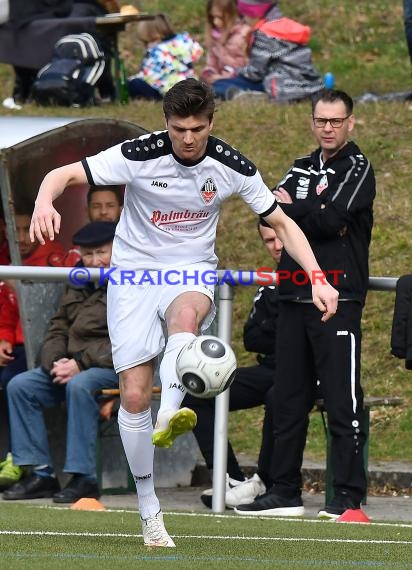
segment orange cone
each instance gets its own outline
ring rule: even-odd
[[[69,508],[76,510],[96,511],[105,511],[106,509],[102,503],[96,499],[92,498],[81,498]]]
[[[366,515],[362,509],[348,509],[338,518],[337,518],[335,522],[351,522],[366,523],[370,523],[371,519]]]

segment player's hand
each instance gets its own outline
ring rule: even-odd
[[[324,283],[317,283],[312,286],[312,290],[313,302],[317,307],[323,314],[321,320],[325,322],[335,315],[338,305],[338,300],[339,294],[337,290],[332,287],[329,283],[325,281]]]
[[[36,202],[31,221],[29,233],[31,242],[33,242],[37,239],[43,246],[45,242],[45,238],[53,241],[56,234],[59,234],[61,221],[61,216],[53,206],[52,203],[39,204]]]

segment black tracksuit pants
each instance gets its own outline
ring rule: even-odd
[[[321,313],[312,303],[284,302],[280,304],[276,353],[276,367],[272,413],[274,440],[271,470],[271,479],[275,482],[272,491],[282,496],[288,497],[300,495],[302,486],[301,469],[310,413],[316,398],[316,383],[320,380],[320,390],[325,402],[331,436],[331,455],[334,492],[346,491],[357,503],[366,495],[366,480],[363,458],[363,448],[365,437],[362,424],[363,392],[360,383],[361,323],[362,308],[359,302],[340,302],[335,316],[325,323],[321,322]]]

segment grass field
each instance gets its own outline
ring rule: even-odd
[[[291,521],[193,513],[165,513],[165,522],[177,545],[176,549],[147,550],[142,543],[140,524],[135,511],[78,512],[67,509],[8,503],[0,500],[0,568],[8,570],[110,569],[149,568],[208,569],[212,568],[310,569],[347,568],[412,569],[412,524],[373,523],[365,525],[337,524],[313,520]],[[337,86],[356,96],[366,92],[382,93],[412,89],[411,67],[408,60],[402,24],[402,3],[389,0],[358,1],[308,0],[290,2],[280,1],[286,14],[311,26],[314,62],[321,73],[331,71],[335,74]],[[373,163],[378,185],[370,262],[372,275],[397,276],[412,271],[412,227],[411,173],[412,155],[412,104],[379,102],[356,107],[357,124],[354,138]],[[411,371],[405,371],[403,363],[390,355],[390,334],[394,293],[369,293],[364,315],[363,383],[368,394],[402,396],[406,403],[399,408],[375,410],[372,415],[370,460],[412,460],[412,394]],[[303,154],[313,147],[308,124],[309,109],[306,104],[279,106],[266,102],[243,102],[239,100],[218,105],[214,133],[238,148],[256,163],[269,187],[277,182],[296,156]],[[240,201],[229,201],[223,210],[217,244],[221,267],[251,269],[269,262],[255,233],[255,218]],[[119,118],[132,121],[148,129],[160,129],[164,126],[160,104],[132,102],[125,107],[115,104],[83,109],[41,108],[27,104],[23,111],[10,114]],[[145,11],[167,11],[177,30],[186,29],[202,42],[205,3],[200,0],[123,0],[122,4],[133,3]],[[255,458],[260,442],[262,410],[230,414],[230,435],[235,449]],[[234,346],[241,365],[250,364],[255,359],[243,350],[241,339],[242,326],[250,306],[254,288],[244,287],[236,290],[233,335]],[[120,48],[129,73],[134,72],[142,52],[131,25],[120,36]],[[307,447],[308,456],[318,458],[324,455],[324,438],[319,414],[313,414]],[[11,67],[0,64],[0,101],[10,95],[13,81]],[[11,113],[0,106],[0,115]]]
[[[398,569],[412,569],[412,525],[390,523],[342,524],[313,520],[279,520],[192,513],[165,513],[165,523],[176,544],[176,549],[147,549],[142,542],[140,524],[135,511],[122,510],[99,512],[80,512],[66,509],[2,503],[0,510],[0,553],[1,567],[10,570],[26,568],[46,570],[72,569],[153,568],[178,568],[182,570],[221,568],[236,570],[240,568],[283,569],[367,568]]]
[[[311,26],[314,63],[321,73],[331,71],[335,74],[337,87],[345,89],[354,96],[367,92],[383,93],[412,90],[411,66],[408,59],[402,19],[402,3],[383,0],[337,2],[333,0],[305,0],[287,3],[281,0],[280,4],[285,13]],[[357,120],[353,138],[373,163],[377,181],[377,197],[375,203],[375,219],[370,255],[370,275],[395,277],[412,271],[412,227],[411,172],[412,154],[411,103],[378,102],[356,106],[355,113]],[[363,383],[368,396],[402,396],[405,404],[401,407],[376,409],[372,412],[370,461],[411,460],[412,436],[412,393],[411,372],[405,370],[403,362],[390,355],[390,337],[394,298],[394,293],[371,292],[368,296],[363,319]],[[267,184],[271,187],[278,182],[295,157],[313,148],[313,141],[309,133],[309,108],[306,103],[286,106],[261,101],[252,103],[241,99],[218,105],[214,132],[240,150],[257,164]],[[224,207],[218,233],[217,249],[221,268],[252,269],[269,262],[256,233],[254,216],[241,201],[231,200]],[[23,111],[14,114],[120,118],[132,121],[150,130],[164,128],[161,105],[143,102],[132,102],[124,107],[116,104],[83,109],[47,108],[26,105]],[[182,0],[173,3],[169,0],[132,1],[143,11],[165,11],[169,13],[177,30],[186,29],[202,42],[205,3],[200,0]],[[231,436],[235,449],[256,457],[260,441],[262,411],[258,409],[229,415]],[[245,352],[242,343],[242,326],[249,310],[255,288],[241,287],[235,293],[233,343],[240,365],[252,364],[255,356]],[[135,72],[142,49],[136,41],[132,24],[120,36],[120,48],[129,73]],[[322,428],[318,415],[312,416],[307,452],[315,458],[321,457],[324,450]],[[11,93],[12,74],[9,66],[0,64],[0,101]],[[0,115],[11,113],[0,107]]]

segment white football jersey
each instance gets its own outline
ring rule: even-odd
[[[123,269],[156,269],[173,266],[181,266],[202,261],[217,264],[214,248],[219,213],[222,202],[233,194],[239,194],[256,214],[268,214],[276,208],[276,203],[273,195],[263,181],[255,165],[228,144],[210,135],[205,155],[194,164],[181,161],[174,155],[167,130],[149,134],[121,143],[84,160],[83,163],[90,185],[115,185],[126,184],[124,207],[117,228],[113,248],[112,265]]]

